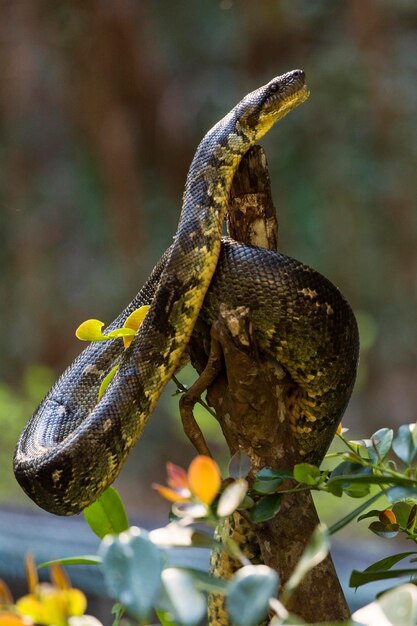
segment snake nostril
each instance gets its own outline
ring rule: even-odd
[[[293,71],[293,76],[296,78],[305,78],[305,74],[303,70],[299,69],[297,69]]]

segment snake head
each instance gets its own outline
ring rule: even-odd
[[[247,95],[238,106],[237,116],[241,130],[253,140],[257,141],[270,129],[272,125],[294,108],[305,101],[310,94],[306,84],[304,71],[296,69],[274,78],[270,82]]]

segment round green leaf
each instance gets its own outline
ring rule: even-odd
[[[161,575],[163,564],[162,552],[149,540],[147,531],[133,527],[117,536],[107,535],[103,540],[99,550],[99,555],[102,559],[102,567],[108,594],[123,605],[137,617],[141,619],[147,618],[156,601],[161,585]]]
[[[344,493],[353,498],[362,498],[366,496],[370,493],[370,484],[359,484],[353,483],[348,485],[343,488]]]
[[[315,466],[308,463],[301,463],[294,466],[294,479],[301,483],[309,485],[315,485],[319,482],[321,475],[320,469]]]
[[[250,516],[251,520],[255,523],[260,523],[268,520],[273,518],[279,512],[281,504],[281,494],[272,494],[261,497],[256,503],[250,510]]]
[[[85,519],[92,530],[99,538],[103,538],[108,534],[118,534],[128,529],[129,525],[127,515],[122,501],[118,493],[113,487],[109,487],[97,500],[83,511]]]
[[[399,427],[398,433],[392,443],[392,447],[395,453],[404,463],[409,464],[412,462],[417,451],[417,440],[415,424],[406,424]]]
[[[330,476],[330,480],[344,476],[348,476],[350,478],[357,476],[365,476],[372,475],[372,469],[359,463],[348,461],[343,461],[332,471]]]
[[[382,428],[377,431],[372,435],[370,440],[365,441],[370,441],[370,445],[366,445],[370,459],[375,463],[377,463],[385,458],[389,451],[391,447],[393,439],[393,430],[388,428]]]
[[[285,480],[281,477],[276,477],[278,478],[262,479],[257,478],[254,482],[252,486],[252,490],[256,493],[264,495],[274,493],[283,482]]]
[[[279,581],[278,574],[270,568],[264,565],[249,565],[239,569],[229,584],[229,589],[226,598],[226,607],[232,621],[235,626],[256,626],[268,615],[269,599],[277,595]]]
[[[413,502],[400,501],[395,503],[392,508],[394,514],[395,514],[397,521],[402,528],[406,528],[409,520],[410,513],[413,508],[414,504]]]
[[[260,494],[267,494],[274,493],[279,486],[286,480],[292,480],[294,477],[292,471],[286,470],[274,469],[269,467],[265,467],[257,472],[254,483],[252,486],[253,491]]]
[[[387,499],[391,502],[395,502],[401,499],[410,499],[417,500],[417,487],[413,486],[407,487],[409,486],[396,486],[387,490]]]
[[[274,480],[280,478],[283,480],[286,479],[294,479],[293,471],[284,469],[276,469],[266,466],[259,470],[256,474],[255,478],[258,480]]]
[[[205,614],[206,610],[206,601],[204,595],[195,587],[193,579],[187,572],[181,569],[172,567],[164,569],[161,576],[163,588],[163,593],[162,597],[163,609],[173,616],[174,621],[184,626],[194,626],[199,623]]]

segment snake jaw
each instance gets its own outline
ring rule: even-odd
[[[304,71],[296,69],[274,78],[265,85],[247,95],[241,102],[241,108],[245,111],[240,117],[240,127],[244,129],[248,136],[254,136],[256,142],[279,120],[289,112],[308,98],[310,93],[306,84]]]

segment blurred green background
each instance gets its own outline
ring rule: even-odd
[[[1,331],[0,340],[0,502],[31,506],[14,481],[11,466],[12,450],[22,427],[49,385],[82,348],[73,331],[85,318],[96,317],[108,322],[131,300],[175,232],[187,170],[199,140],[244,94],[282,72],[299,67],[305,70],[311,91],[310,100],[276,127],[263,142],[269,161],[275,202],[280,216],[280,250],[315,267],[340,287],[350,301],[360,321],[363,349],[358,385],[344,421],[355,436],[369,434],[380,427],[415,421],[417,417],[417,124],[417,6],[415,0],[235,0],[55,0],[2,0],[0,28],[0,264]],[[151,481],[163,481],[166,459],[185,465],[194,454],[181,433],[176,400],[170,387],[117,483],[129,508],[141,519],[168,510],[150,490]],[[213,434],[212,447],[219,452],[220,443]]]

